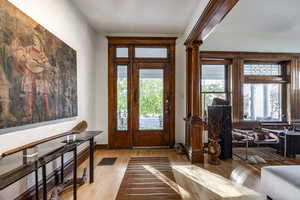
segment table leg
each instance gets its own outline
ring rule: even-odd
[[[287,157],[287,137],[285,134],[284,143],[284,157]]]
[[[249,145],[249,141],[247,139],[246,144],[246,159],[245,157],[246,161],[248,161],[248,151]]]
[[[38,166],[36,162],[35,164],[35,192],[36,200],[39,200],[39,187],[38,172]]]
[[[64,183],[64,154],[62,154],[61,159],[61,179],[60,177],[61,183]]]
[[[73,168],[73,199],[76,200],[77,200],[77,147],[75,147],[73,153],[74,153],[73,155],[74,159]]]
[[[88,145],[90,146],[89,151],[89,182],[90,184],[94,182],[94,138],[91,138],[89,141],[90,144]]]
[[[42,175],[43,189],[43,200],[47,200],[47,183],[46,168],[46,163],[44,164],[42,164]]]

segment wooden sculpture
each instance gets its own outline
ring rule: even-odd
[[[208,150],[209,158],[208,162],[211,164],[215,165],[219,165],[220,164],[220,160],[219,157],[221,153],[221,148],[219,142],[219,136],[218,131],[220,127],[219,128],[219,123],[215,123],[211,125],[209,125],[210,136],[209,139]]]

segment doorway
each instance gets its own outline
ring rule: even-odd
[[[174,95],[175,85],[175,72],[174,68],[175,46],[175,38],[114,38],[109,37],[109,106],[109,148],[155,147],[170,147],[174,145],[175,107],[175,99]]]

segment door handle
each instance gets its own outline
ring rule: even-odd
[[[170,114],[169,113],[171,109],[170,104],[168,98],[166,101],[166,114]]]

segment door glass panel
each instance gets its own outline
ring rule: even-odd
[[[167,52],[167,48],[135,48],[135,57],[140,58],[166,58],[168,57]]]
[[[139,130],[163,130],[164,126],[163,120],[164,116],[163,117],[164,107],[164,69],[141,69],[139,72]]]
[[[127,70],[127,66],[125,65],[118,65],[117,68],[117,130],[119,130],[123,131],[128,129],[128,125],[127,127],[128,121],[128,81],[127,77],[128,75]]]
[[[116,48],[116,57],[119,58],[128,58],[128,48]]]

